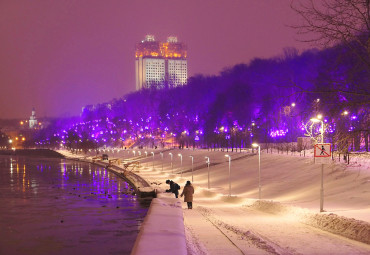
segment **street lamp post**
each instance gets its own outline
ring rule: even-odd
[[[188,156],[191,157],[192,163],[192,183],[193,181],[193,161],[194,157],[192,156]]]
[[[145,157],[147,158],[148,153],[149,152],[145,151],[145,155],[147,155]],[[149,163],[148,161],[147,164],[147,168],[149,164]]]
[[[153,171],[154,169],[154,152],[151,152],[153,159]]]
[[[162,165],[162,173],[163,171],[163,152],[160,152]]]
[[[228,157],[229,161],[229,198],[231,195],[231,156],[229,155],[225,155],[225,157]]]
[[[181,176],[179,177],[182,177],[182,171],[183,173],[182,164],[182,154],[178,154],[179,157],[180,155],[181,165]]]
[[[259,199],[261,199],[261,171],[260,164],[261,160],[259,159],[261,159],[260,154],[260,145],[259,145],[255,143],[251,145],[254,147],[258,147],[258,156],[259,154],[258,160],[258,164],[259,168],[258,166],[259,171],[258,174],[259,172],[258,176],[259,190]]]
[[[173,172],[173,154],[171,153],[168,154],[171,156],[171,164],[172,174]]]
[[[210,165],[210,161],[209,157],[206,157],[204,158],[208,160],[206,162],[208,166],[208,189],[210,189],[210,167],[209,169]]]
[[[324,199],[324,164],[321,164],[321,178],[320,195],[320,212],[324,212],[323,206],[324,202],[323,203]],[[315,118],[309,119],[313,122],[321,122],[321,142],[324,143],[324,124],[322,120],[318,118]],[[345,113],[343,114],[349,114],[347,113],[349,112]],[[316,160],[316,158],[313,159]]]

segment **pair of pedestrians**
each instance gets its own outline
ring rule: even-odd
[[[186,202],[188,207],[188,209],[192,209],[193,196],[194,192],[194,188],[191,183],[190,181],[187,181],[185,186],[181,194],[181,198],[182,197],[184,196],[184,202]],[[170,185],[170,189],[166,190],[166,192],[170,192],[174,193],[176,198],[178,198],[180,186],[176,183],[171,180],[166,180],[166,183]]]

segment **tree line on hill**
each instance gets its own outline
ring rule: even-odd
[[[306,51],[300,54],[294,48],[286,48],[282,56],[268,59],[255,59],[248,64],[241,64],[223,70],[219,75],[213,76],[198,75],[190,78],[186,86],[169,89],[143,89],[107,103],[86,107],[80,118],[75,117],[66,122],[56,122],[48,128],[38,133],[36,139],[39,145],[65,143],[71,146],[75,144],[86,147],[109,145],[119,146],[129,141],[138,144],[163,143],[170,138],[180,146],[225,147],[233,148],[242,147],[249,147],[251,143],[256,142],[265,144],[295,142],[307,133],[307,125],[311,126],[314,139],[320,136],[320,125],[310,123],[310,119],[320,114],[325,128],[324,141],[333,143],[336,150],[343,152],[350,150],[369,150],[369,79],[370,70],[358,55],[354,54],[346,45],[340,44],[321,51],[315,49]],[[59,132],[64,129],[66,142]],[[356,47],[355,41],[351,47]]]

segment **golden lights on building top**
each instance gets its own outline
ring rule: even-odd
[[[167,42],[160,42],[155,40],[153,35],[147,35],[144,41],[142,41],[136,45],[136,58],[143,57],[147,57],[173,59],[187,59],[187,52],[186,45],[177,41],[177,37],[173,36],[168,37]]]

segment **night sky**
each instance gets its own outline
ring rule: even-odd
[[[132,0],[102,1],[98,0],[56,1],[0,0],[0,118],[28,118],[34,106],[39,117],[47,116],[55,117],[79,115],[84,105],[106,102],[135,90],[135,43],[143,40],[146,34],[154,34],[157,40],[166,40],[167,36],[174,35],[188,46],[188,61],[189,77],[198,74],[217,74],[225,68],[240,63],[247,63],[254,58],[267,58],[280,55],[285,47],[295,47],[300,50],[311,47],[299,41],[295,31],[286,25],[296,24],[301,20],[290,8],[290,0],[242,0],[238,1],[198,0],[179,1],[175,0]]]

